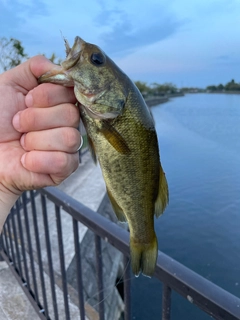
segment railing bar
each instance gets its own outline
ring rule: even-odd
[[[30,229],[29,222],[27,206],[27,200],[26,193],[23,193],[22,197],[23,209],[25,221],[26,231],[28,247],[28,251],[30,259],[30,266],[32,274],[33,285],[34,289],[34,293],[37,303],[39,300],[38,290],[37,286],[36,279],[36,274],[35,270],[33,254],[32,245],[32,241],[30,233]],[[29,287],[30,289],[30,284]]]
[[[7,223],[5,223],[3,227],[3,236],[5,244],[4,249],[6,250],[4,250],[7,254],[10,258],[10,247],[9,240],[7,236],[7,229],[6,231],[7,227]]]
[[[93,211],[68,195],[63,193],[59,188],[47,187],[48,188],[41,189],[40,193],[45,195],[53,202],[59,206],[65,211],[67,212],[74,218],[82,223],[99,236],[104,239],[106,238],[108,242],[119,250],[126,255],[130,256],[129,243],[129,233],[124,229],[120,227],[113,222],[107,219]]]
[[[12,223],[13,231],[15,242],[16,255],[17,257],[18,265],[15,265],[15,268],[19,270],[18,271],[21,277],[23,277],[21,262],[19,248],[18,242],[18,238],[16,229],[15,220],[15,216],[16,215],[12,214]],[[17,216],[19,216],[19,214],[21,213],[17,212]]]
[[[56,223],[57,226],[58,242],[59,251],[60,263],[62,278],[63,295],[64,299],[65,311],[66,318],[67,320],[70,319],[69,302],[68,297],[68,293],[67,280],[65,268],[65,260],[63,246],[62,230],[60,212],[60,207],[56,205],[55,204]]]
[[[49,272],[51,268],[51,266],[50,268],[51,260],[51,252],[49,236],[49,231],[47,217],[46,199],[45,196],[41,195],[42,211],[44,227],[45,234],[45,238],[47,254],[49,267]],[[46,317],[49,317],[48,305],[47,302],[46,297],[44,297],[45,299],[44,304]]]
[[[41,285],[44,308],[45,311],[47,306],[46,295],[47,297],[46,292],[44,276],[44,272],[42,262],[41,247],[39,237],[39,232],[37,219],[37,215],[35,201],[35,196],[33,191],[30,191],[31,207],[32,208],[33,224],[35,237],[36,245],[37,256],[39,268],[39,274]],[[39,303],[40,305],[40,301],[39,299]]]
[[[171,288],[165,283],[163,283],[163,287],[162,304],[162,320],[170,320],[171,310]]]
[[[19,231],[21,246],[21,250],[23,259],[23,263],[25,275],[26,282],[27,284],[27,286],[30,290],[30,283],[29,279],[28,268],[26,254],[24,238],[22,227],[22,222],[21,222],[19,200],[17,200],[16,205],[16,211],[18,223]],[[12,219],[13,221],[13,218]]]
[[[57,300],[56,296],[55,283],[55,279],[54,274],[52,257],[50,239],[48,222],[47,217],[47,215],[46,200],[44,196],[44,211],[43,215],[45,231],[46,244],[47,250],[48,259],[49,269],[49,274],[50,282],[52,297],[53,306],[55,318],[55,320],[58,320],[59,318]]]
[[[83,289],[82,270],[81,255],[79,238],[78,223],[74,218],[72,219],[73,223],[74,243],[75,249],[76,267],[77,287],[78,295],[78,299],[80,314],[80,319],[83,320],[85,319],[85,313],[84,300]]]
[[[9,239],[11,252],[10,257],[11,260],[15,267],[16,264],[15,261],[15,256],[13,247],[13,243],[12,238],[10,224],[10,219],[7,219],[6,223],[7,225]],[[11,211],[10,216],[12,212],[12,208]]]
[[[125,306],[124,311],[124,320],[129,320],[133,319],[131,317],[131,274],[130,261],[128,257],[124,255],[123,257],[124,267],[124,273],[123,277],[124,285],[124,302]]]
[[[2,252],[4,251],[4,246],[5,248],[3,237],[3,230],[5,229],[2,229],[2,233],[0,233],[0,262],[4,260],[4,259],[1,253]]]
[[[98,294],[99,318],[100,320],[104,320],[105,319],[104,312],[104,298],[103,281],[102,262],[101,241],[101,238],[97,235],[95,233],[95,242],[96,260],[96,270],[97,276]]]
[[[57,320],[59,319],[58,312],[58,308],[56,295],[55,286],[55,280],[53,268],[53,264],[52,257],[50,241],[49,230],[48,222],[46,212],[47,212],[46,207],[46,202],[45,200],[45,205],[44,220],[45,231],[47,247],[48,260],[49,264],[49,274],[50,282],[52,297],[53,306],[54,310],[55,320]]]
[[[240,320],[240,299],[218,286],[189,269],[163,253],[159,252],[154,276],[162,282],[167,283],[169,287],[193,303],[206,313],[211,315],[212,317],[223,320],[227,319],[230,320]]]
[[[170,287],[185,298],[189,299],[201,309],[215,318],[222,319],[226,318],[235,320],[240,318],[239,313],[240,299],[232,294],[207,280],[163,253],[159,252],[154,276],[162,282],[167,282],[169,287]],[[85,225],[96,234],[105,239],[106,238],[108,242],[123,253],[129,256],[129,234],[127,231],[83,205],[76,200],[65,194],[57,188],[50,187],[40,190],[40,193],[47,195],[48,198],[62,208],[78,221],[79,221]]]

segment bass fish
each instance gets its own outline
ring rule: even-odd
[[[71,49],[66,39],[65,42],[67,58],[61,63],[61,68],[42,75],[39,79],[39,83],[49,82],[66,86],[73,86],[75,95],[80,104],[81,118],[86,129],[90,148],[95,161],[99,161],[110,201],[117,217],[122,222],[128,222],[130,231],[130,250],[132,271],[137,276],[142,272],[145,276],[150,276],[154,273],[158,251],[157,238],[154,229],[154,216],[159,217],[163,212],[168,202],[168,185],[160,162],[158,142],[153,119],[149,110],[141,94],[135,85],[119,67],[97,46],[83,41],[80,37],[76,37],[73,47]]]

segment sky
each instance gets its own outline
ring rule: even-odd
[[[0,0],[0,37],[15,38],[21,41],[26,53],[30,56],[43,53],[49,58],[53,52],[59,58],[64,59],[65,55],[63,36],[69,41],[70,47],[73,43],[75,36],[79,36],[88,42],[93,43],[102,48],[133,81],[143,81],[149,84],[170,82],[179,87],[191,86],[204,88],[208,85],[225,84],[233,79],[240,83],[240,0],[118,0],[50,0]]]

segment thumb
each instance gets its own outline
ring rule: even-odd
[[[45,57],[41,55],[39,55],[31,58],[25,62],[10,70],[6,71],[5,76],[6,82],[9,84],[17,86],[28,91],[32,90],[32,89],[38,85],[37,79],[43,74],[47,72],[48,71],[55,69],[60,69],[61,67],[54,64],[49,60]]]

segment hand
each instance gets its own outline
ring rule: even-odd
[[[25,190],[41,188],[47,186],[60,184],[66,178],[78,168],[78,157],[77,150],[80,144],[81,139],[80,134],[77,129],[79,122],[79,111],[75,104],[76,100],[72,88],[68,88],[52,84],[43,84],[38,86],[37,78],[44,73],[52,69],[57,67],[48,60],[42,56],[37,56],[30,59],[24,63],[0,75],[0,94],[1,98],[0,103],[0,232],[2,222],[6,217],[6,211],[10,209],[20,194]]]

